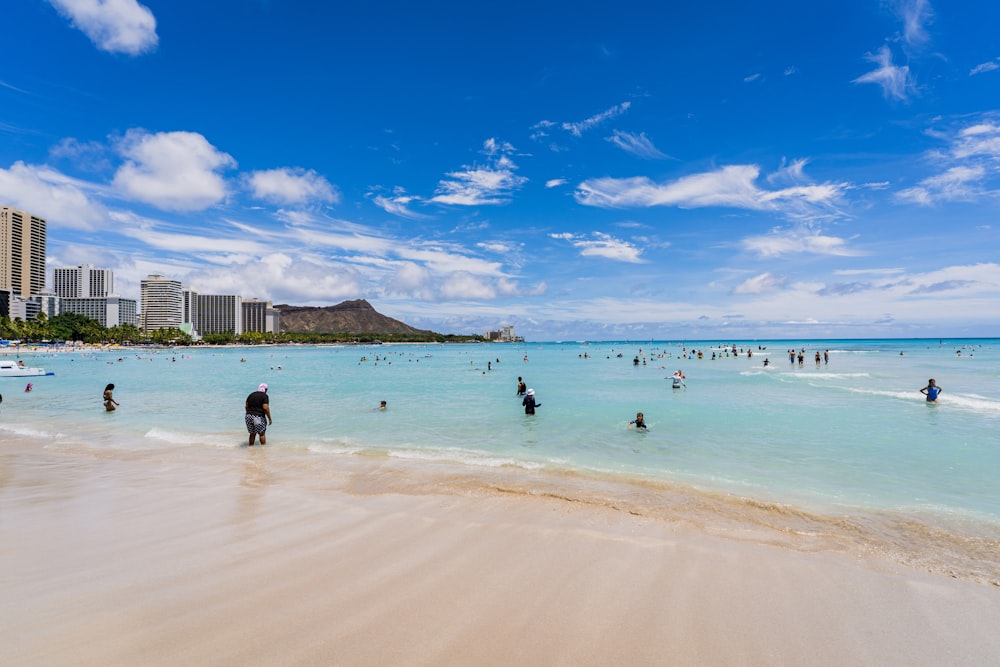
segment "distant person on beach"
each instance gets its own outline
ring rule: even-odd
[[[248,395],[245,402],[245,421],[249,436],[249,446],[254,446],[256,437],[259,433],[261,445],[266,445],[266,430],[268,425],[273,423],[269,407],[269,398],[267,394],[268,385],[262,382],[256,391]]]
[[[103,393],[103,400],[106,411],[109,412],[116,410],[116,406],[121,405],[113,399],[113,391],[115,387],[114,383],[109,383],[106,387]]]
[[[635,420],[631,421],[628,426],[630,429],[634,426],[635,429],[640,430],[646,430],[647,426],[644,421],[644,416],[642,412],[637,412]]]
[[[534,415],[536,407],[541,407],[541,403],[536,403],[535,394],[534,389],[528,388],[521,404],[524,406],[526,415]]]
[[[526,384],[523,380],[521,376],[518,377],[517,392],[517,396],[524,396],[527,390]]]
[[[933,378],[928,380],[928,385],[921,389],[920,392],[926,396],[926,401],[937,403],[938,401],[938,396],[942,390],[936,383],[936,382]]]

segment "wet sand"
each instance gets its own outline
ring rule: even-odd
[[[17,665],[397,665],[901,665],[988,664],[1000,656],[1000,588],[909,568],[849,549],[766,537],[751,527],[716,526],[634,514],[626,506],[572,501],[556,492],[514,493],[502,485],[458,483],[452,468],[387,460],[320,456],[257,447],[209,450],[186,447],[149,451],[54,450],[28,442],[3,442],[0,453],[0,664]]]

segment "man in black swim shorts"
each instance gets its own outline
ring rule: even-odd
[[[249,436],[249,446],[253,446],[259,433],[261,446],[266,444],[266,427],[273,422],[269,407],[269,398],[267,394],[268,385],[262,382],[256,391],[249,394],[245,402],[245,421]]]

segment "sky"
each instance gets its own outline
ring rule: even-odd
[[[138,300],[140,280],[155,272],[207,294],[235,294],[304,307],[366,298],[379,313],[440,333],[478,333],[510,325],[528,340],[663,340],[1000,336],[1000,3],[963,0],[709,2],[387,2],[341,3],[294,0],[19,0],[0,9],[6,37],[0,43],[0,202],[47,219],[49,277],[53,267],[89,264],[114,270],[116,292]]]

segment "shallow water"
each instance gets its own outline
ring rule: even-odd
[[[234,448],[246,445],[242,401],[262,381],[268,382],[274,424],[268,431],[268,448],[308,452],[317,457],[352,455],[456,463],[471,473],[503,470],[506,486],[531,493],[531,471],[640,483],[639,512],[670,513],[668,489],[689,489],[711,499],[712,513],[756,511],[807,513],[809,525],[823,517],[863,516],[852,523],[889,544],[912,541],[914,533],[946,531],[942,552],[954,548],[953,541],[1000,535],[1000,454],[996,434],[1000,416],[1000,340],[736,341],[737,354],[719,342],[662,342],[341,346],[310,346],[42,353],[28,356],[29,365],[42,365],[56,375],[32,379],[34,392],[22,392],[26,379],[1,378],[0,436],[42,440],[50,446],[147,450],[165,447]],[[541,406],[535,416],[525,416],[515,389],[519,375],[535,390]],[[115,382],[119,411],[104,413],[100,396],[106,383]],[[918,390],[933,376],[943,389],[939,404],[928,404]],[[801,533],[834,530],[830,525],[808,527],[786,517],[777,522]],[[627,429],[637,410],[645,413],[648,433]],[[676,368],[685,371],[687,388],[672,389],[668,378]],[[787,349],[806,349],[804,364],[789,363]],[[829,350],[829,363],[814,363],[815,351]]]

